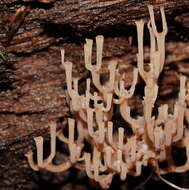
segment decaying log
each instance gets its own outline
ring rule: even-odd
[[[127,87],[131,84],[133,67],[136,66],[136,55],[137,51],[136,40],[136,30],[134,25],[134,21],[142,18],[148,20],[149,15],[147,9],[147,4],[154,4],[157,22],[159,22],[159,7],[164,5],[169,28],[169,33],[167,37],[166,50],[166,65],[160,81],[160,92],[157,104],[168,102],[171,106],[175,99],[179,88],[179,74],[183,74],[189,77],[189,19],[188,15],[189,7],[189,0],[155,0],[151,1],[123,0],[13,0],[4,0],[0,2],[0,189],[12,190],[13,189],[31,189],[38,186],[39,179],[52,181],[60,180],[56,183],[60,184],[67,180],[70,173],[64,174],[53,175],[42,172],[38,173],[33,172],[29,167],[24,156],[27,151],[34,150],[34,144],[33,137],[41,135],[45,137],[48,147],[49,131],[48,123],[51,121],[56,121],[59,128],[63,128],[66,123],[66,118],[71,115],[68,104],[67,97],[64,71],[60,62],[60,49],[64,48],[66,52],[66,59],[74,62],[74,75],[80,78],[79,82],[81,92],[85,87],[85,78],[90,74],[84,69],[83,54],[83,46],[85,37],[94,38],[97,34],[101,34],[105,35],[105,40],[103,56],[104,74],[104,79],[106,79],[106,67],[111,59],[118,59],[120,70],[126,72]],[[137,99],[130,103],[137,106],[131,107],[140,113],[141,107],[141,102]],[[146,39],[145,60],[149,59],[149,53],[148,39]],[[64,154],[60,153],[57,157],[57,162],[61,162],[66,158]],[[144,82],[140,79],[138,85],[138,90]],[[58,150],[66,150],[66,147],[59,147]],[[95,60],[95,49],[94,47],[93,60]]]
[[[121,30],[127,30],[127,25],[133,25],[135,20],[148,17],[147,4],[154,4],[157,15],[156,13],[157,20],[159,17],[158,6],[164,6],[165,8],[167,17],[172,20],[178,21],[186,27],[187,20],[187,16],[183,14],[180,18],[176,17],[182,13],[187,13],[189,6],[189,0],[152,1],[120,0],[109,0],[111,1],[103,0],[69,0],[57,1],[44,4],[38,1],[31,1],[33,0],[24,1],[14,0],[0,1],[1,10],[0,15],[0,42],[7,46],[7,50],[11,52],[28,53],[40,50],[60,41],[73,40],[78,40],[77,38],[86,36],[90,37],[100,33],[104,34],[108,31],[114,31],[116,30],[120,33],[124,32]],[[184,23],[182,17],[186,18]]]

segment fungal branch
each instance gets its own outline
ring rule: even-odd
[[[36,144],[37,150],[37,164],[35,164],[33,156],[33,152],[29,152],[25,155],[27,158],[30,166],[33,170],[37,171],[41,169],[44,169],[51,172],[61,172],[66,170],[70,168],[71,166],[71,165],[70,161],[69,161],[58,166],[52,164],[53,158],[55,157],[56,149],[56,123],[53,123],[53,122],[49,124],[50,128],[51,142],[50,141],[51,147],[51,152],[49,156],[44,160],[43,159],[43,139],[41,136],[37,137],[34,138]]]
[[[76,116],[75,119],[68,118],[68,136],[65,135],[62,130],[56,131],[56,123],[50,123],[51,145],[51,153],[45,160],[43,157],[43,137],[38,137],[34,138],[37,149],[37,163],[34,163],[33,152],[26,153],[26,156],[32,169],[37,170],[47,170],[53,172],[57,172],[64,171],[72,167],[85,170],[88,177],[98,182],[105,190],[110,186],[112,179],[115,174],[119,174],[121,180],[125,180],[128,174],[136,176],[141,175],[142,166],[146,166],[153,163],[158,167],[158,162],[167,161],[167,168],[157,170],[161,173],[178,172],[189,170],[189,161],[184,165],[178,167],[171,158],[171,151],[172,145],[180,147],[186,147],[187,155],[189,159],[188,138],[187,131],[184,122],[184,117],[189,118],[189,113],[186,107],[185,98],[186,100],[186,91],[185,87],[186,79],[183,75],[180,78],[180,90],[178,98],[175,104],[173,113],[168,113],[168,105],[160,105],[157,116],[152,114],[158,94],[158,79],[163,69],[165,58],[165,37],[167,33],[167,27],[164,9],[160,8],[163,28],[163,32],[158,32],[156,27],[153,9],[152,5],[148,7],[150,15],[150,19],[147,25],[150,36],[150,56],[149,71],[145,71],[143,40],[145,24],[143,20],[136,21],[138,41],[137,67],[133,71],[133,81],[129,90],[125,89],[125,82],[120,77],[117,60],[111,60],[108,65],[109,75],[109,79],[102,84],[101,81],[104,36],[96,36],[96,63],[93,63],[92,54],[93,40],[87,38],[84,47],[84,55],[85,67],[91,72],[91,78],[86,79],[86,90],[84,94],[79,94],[78,79],[72,77],[72,69],[73,63],[64,60],[64,50],[61,50],[62,64],[65,70],[67,85],[67,90],[71,100],[70,107]],[[143,108],[143,116],[139,116],[134,118],[130,115],[131,110],[128,103],[130,99],[134,96],[135,88],[139,74],[145,82]],[[57,138],[68,146],[70,155],[68,161],[59,165],[54,165],[53,160],[56,154],[56,142]],[[130,124],[133,134],[128,136],[125,128],[113,125],[112,119],[115,103],[119,108],[120,114],[125,121]],[[91,87],[92,83],[96,87],[96,91],[92,92]],[[86,147],[84,141],[88,143],[90,147]]]
[[[146,84],[144,91],[145,94],[144,99],[144,114],[146,129],[149,138],[153,144],[155,140],[154,133],[154,118],[152,118],[152,110],[158,94],[158,86],[157,84],[158,78],[163,68],[163,67],[165,60],[165,37],[167,33],[167,27],[166,20],[164,12],[164,10],[162,7],[160,8],[163,26],[163,31],[159,33],[156,27],[154,15],[153,8],[152,6],[148,6],[149,11],[150,15],[150,20],[148,23],[148,28],[150,35],[150,61],[149,65],[150,69],[148,72],[144,70],[144,59],[143,40],[144,22],[143,20],[137,21],[136,22],[137,29],[138,43],[138,48],[137,61],[140,75],[144,80]]]

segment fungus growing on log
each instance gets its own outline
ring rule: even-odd
[[[92,52],[93,40],[87,39],[84,48],[84,53],[85,67],[91,72],[92,80],[89,77],[86,82],[86,90],[84,94],[79,95],[78,83],[78,79],[72,77],[72,62],[64,61],[64,50],[61,50],[62,62],[66,75],[67,89],[70,99],[70,107],[77,117],[68,119],[68,138],[63,134],[62,130],[56,131],[56,123],[50,123],[51,143],[51,152],[50,156],[43,160],[43,137],[37,137],[34,139],[37,147],[37,164],[34,163],[33,154],[32,152],[26,154],[31,168],[37,171],[41,169],[53,172],[57,172],[64,171],[72,167],[85,170],[89,178],[93,179],[100,184],[102,188],[106,189],[110,186],[113,176],[116,174],[120,175],[120,180],[125,180],[128,175],[132,175],[137,176],[141,175],[142,166],[152,165],[155,171],[159,174],[163,174],[171,172],[183,172],[189,170],[189,160],[186,163],[182,166],[176,166],[173,159],[170,156],[167,150],[171,149],[172,145],[186,148],[187,158],[189,158],[189,148],[188,143],[189,133],[184,124],[184,117],[188,117],[188,112],[185,101],[186,97],[186,77],[180,76],[180,90],[178,98],[174,106],[174,113],[169,113],[167,104],[159,106],[157,116],[153,115],[153,111],[158,94],[158,79],[163,69],[165,58],[165,39],[167,32],[167,25],[163,7],[160,8],[162,23],[162,32],[158,32],[156,27],[153,9],[152,5],[148,7],[150,15],[150,20],[147,25],[150,36],[150,62],[148,63],[149,69],[147,72],[144,68],[144,53],[143,42],[144,20],[136,21],[138,43],[137,66],[133,71],[133,81],[129,90],[125,89],[125,81],[120,78],[119,70],[117,68],[118,62],[112,59],[108,65],[109,75],[109,80],[102,84],[101,79],[102,55],[104,38],[101,36],[96,36],[96,65],[92,64]],[[138,79],[138,74],[145,81],[143,105],[143,115],[133,118],[131,115],[131,109],[128,102],[134,95],[136,85]],[[56,138],[68,145],[70,156],[68,161],[60,165],[53,165],[52,161],[55,156],[56,148]],[[131,136],[126,134],[125,128],[113,125],[112,118],[114,114],[113,108],[114,104],[118,106],[121,117],[130,125],[132,132]],[[92,148],[91,152],[86,152],[85,148],[84,140],[88,142]],[[159,168],[158,161],[167,161],[167,168]],[[91,85],[96,86],[96,91],[91,93]],[[77,129],[77,139],[75,139],[75,133]]]

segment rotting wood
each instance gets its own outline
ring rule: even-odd
[[[66,58],[75,63],[74,68],[74,74],[80,77],[80,81],[81,91],[85,84],[81,80],[88,75],[83,68],[83,45],[85,37],[89,37],[93,38],[97,34],[105,34],[104,58],[104,65],[108,64],[110,59],[118,59],[122,68],[128,71],[128,87],[131,80],[131,72],[136,61],[136,31],[133,25],[135,19],[144,18],[148,18],[148,14],[146,5],[151,4],[155,5],[155,13],[160,5],[164,5],[169,27],[168,42],[165,47],[167,53],[165,70],[160,81],[161,85],[160,93],[161,97],[156,104],[166,103],[173,104],[175,97],[170,95],[176,94],[179,88],[178,84],[178,75],[181,74],[189,75],[188,63],[189,57],[189,27],[188,29],[189,21],[188,16],[189,4],[189,0],[151,1],[123,0],[119,2],[118,1],[80,0],[46,1],[22,0],[8,0],[4,1],[0,1],[0,40],[1,45],[0,49],[8,53],[15,62],[3,60],[0,56],[1,66],[4,72],[0,80],[6,82],[8,89],[1,88],[0,99],[0,188],[11,189],[31,189],[35,185],[33,177],[34,173],[30,170],[23,155],[30,149],[34,150],[33,136],[43,135],[48,141],[48,128],[47,124],[51,120],[57,121],[59,127],[63,127],[62,121],[66,115],[70,114],[65,99],[65,87],[64,72],[60,65],[60,47],[66,48]],[[29,7],[27,14],[23,14],[21,21],[18,17],[14,20],[17,10],[24,6]],[[140,102],[136,98],[131,104],[139,107],[131,107],[140,113]],[[157,10],[156,18],[158,23],[159,18],[159,14]],[[16,21],[16,27],[12,27],[12,23]],[[65,180],[59,176],[60,183]],[[29,180],[20,180],[25,177]],[[148,60],[148,54],[146,54],[146,60]],[[16,176],[11,174],[15,172]],[[63,159],[59,158],[59,162]],[[20,163],[19,167],[16,163]],[[146,52],[148,48],[146,45]]]

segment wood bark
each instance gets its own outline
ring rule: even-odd
[[[60,49],[64,48],[66,52],[66,59],[74,62],[74,76],[80,77],[80,91],[84,89],[86,77],[90,74],[84,69],[83,54],[83,46],[85,38],[93,38],[99,34],[105,35],[105,40],[103,56],[105,66],[112,59],[117,59],[119,63],[119,67],[125,71],[127,76],[128,86],[131,84],[133,67],[136,66],[137,41],[134,21],[138,19],[144,19],[147,21],[149,17],[147,5],[153,4],[157,25],[161,26],[161,21],[159,11],[159,6],[164,6],[166,14],[169,30],[166,41],[166,65],[159,82],[160,84],[160,92],[157,104],[169,103],[171,107],[179,88],[179,74],[189,75],[189,0],[150,0],[141,1],[135,0],[56,0],[4,0],[0,2],[0,121],[0,189],[31,189],[40,187],[40,180],[47,183],[61,184],[68,180],[71,173],[67,172],[63,174],[51,174],[43,172],[34,172],[30,169],[24,156],[25,153],[31,150],[35,150],[35,145],[32,137],[41,135],[45,138],[48,147],[49,131],[48,124],[51,120],[57,122],[59,128],[63,128],[66,124],[66,118],[71,116],[67,100],[65,77],[64,71],[60,62]],[[57,162],[61,162],[66,159],[64,154],[58,152]],[[138,101],[137,99],[132,103],[134,109],[140,112],[142,106],[134,107]],[[145,49],[148,53],[149,45],[149,39],[145,39]],[[59,145],[57,151],[61,152],[67,148]],[[142,80],[139,80],[139,90],[143,84]],[[148,60],[149,56],[147,52],[144,59]],[[93,58],[95,62],[95,49],[94,47]],[[82,176],[79,172],[76,181]]]

